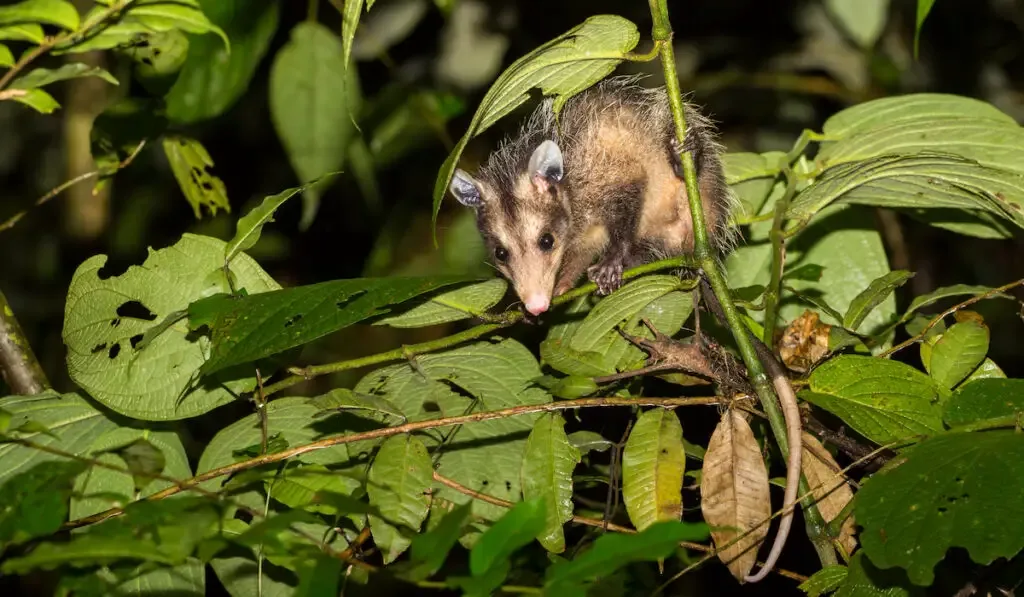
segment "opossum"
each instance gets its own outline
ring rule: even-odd
[[[612,77],[570,98],[556,117],[552,99],[543,100],[517,134],[491,154],[475,176],[457,168],[448,188],[460,203],[476,210],[478,228],[497,269],[511,282],[526,311],[535,316],[547,311],[553,298],[572,288],[585,271],[598,288],[598,294],[609,294],[621,286],[623,269],[658,259],[694,252],[693,225],[682,173],[681,151],[692,151],[709,239],[716,256],[725,256],[735,244],[737,234],[728,217],[737,202],[726,183],[713,124],[694,105],[684,102],[687,132],[681,148],[678,144],[666,90],[639,86],[637,77]],[[766,566],[747,581],[759,581],[775,563],[789,530],[801,466],[801,435],[796,400],[785,374],[769,349],[759,342],[758,355],[769,371],[786,413],[790,450],[785,503],[786,511]],[[702,284],[715,316],[723,320],[721,309],[705,280]]]

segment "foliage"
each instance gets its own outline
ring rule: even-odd
[[[191,231],[118,274],[110,273],[107,254],[82,259],[67,291],[62,331],[72,392],[0,397],[0,571],[13,577],[54,569],[57,594],[205,594],[207,564],[231,595],[337,595],[345,583],[403,582],[406,589],[445,588],[482,596],[501,590],[580,596],[645,583],[652,569],[687,572],[696,551],[711,551],[741,581],[756,562],[772,517],[769,468],[782,466],[772,427],[756,423],[733,348],[744,348],[748,329],[731,329],[732,338],[700,319],[693,275],[678,275],[679,259],[635,269],[622,289],[598,299],[588,285],[556,300],[551,317],[527,327],[520,313],[503,310],[508,283],[470,271],[352,278],[289,286],[278,281],[253,257],[280,210],[295,195],[303,196],[301,229],[316,221],[322,195],[339,176],[351,174],[374,202],[374,169],[430,126],[443,125],[460,110],[437,91],[364,98],[355,62],[400,40],[358,38],[380,8],[373,1],[337,3],[340,34],[318,20],[315,7],[271,59],[268,99],[273,127],[301,184],[267,197],[238,218],[230,241]],[[809,416],[852,455],[887,462],[855,490],[831,453],[814,439],[804,442],[805,515],[827,517],[824,537],[812,537],[822,561],[798,587],[809,595],[909,595],[935,583],[936,568],[955,547],[982,568],[1024,550],[1022,479],[1022,379],[1008,379],[990,355],[998,330],[966,307],[986,299],[1012,299],[1018,281],[999,288],[958,283],[896,303],[915,273],[890,267],[881,232],[868,223],[871,207],[897,210],[948,234],[1005,240],[1024,227],[1024,133],[1012,117],[987,102],[949,94],[922,93],[874,99],[845,108],[795,142],[791,152],[729,153],[723,161],[747,241],[721,263],[733,289],[718,298],[736,307],[749,330],[799,354],[808,368],[785,362]],[[48,115],[61,106],[44,87],[80,77],[143,85],[162,108],[125,98],[97,118],[92,137],[99,183],[107,182],[137,155],[159,146],[196,219],[232,208],[209,150],[184,127],[221,117],[245,93],[278,28],[282,4],[271,0],[99,0],[83,14],[66,0],[25,0],[0,9],[0,98]],[[622,65],[660,59],[674,77],[675,61],[654,1],[655,43],[651,55],[632,54],[642,35],[634,22],[616,15],[596,15],[512,63],[493,83],[437,174],[431,213],[436,221],[451,174],[472,140],[516,112],[537,88],[556,108]],[[359,342],[356,359],[303,367],[299,351],[351,329],[422,330],[425,340],[383,353]],[[889,2],[829,0],[826,9],[858,47],[870,50],[883,34]],[[702,371],[647,369],[656,345],[705,350],[719,361],[714,392]],[[722,412],[708,441],[688,442],[683,406],[712,405]],[[47,54],[74,56],[102,49],[132,68],[107,70],[78,61],[46,69],[34,61]],[[335,383],[315,397],[280,396],[281,390],[329,373],[360,369],[358,381]],[[218,429],[192,468],[181,429],[201,418]],[[623,408],[614,417],[630,424],[628,436],[588,423],[594,407]],[[933,317],[921,312],[953,297],[965,300]],[[915,38],[934,2],[918,1]],[[608,524],[596,539],[581,529]],[[715,261],[699,264],[710,275],[720,273]]]

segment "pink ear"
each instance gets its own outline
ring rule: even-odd
[[[539,174],[534,174],[531,178],[533,185],[539,194],[546,194],[550,192],[551,184],[548,178]]]

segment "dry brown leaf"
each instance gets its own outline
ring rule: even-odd
[[[755,529],[730,546],[718,551],[718,558],[726,564],[733,576],[741,581],[750,572],[756,561],[757,551],[767,535],[769,526],[766,522],[771,515],[768,474],[754,435],[743,414],[738,409],[730,409],[721,419],[712,435],[705,455],[701,486],[702,510],[705,520],[712,529],[711,533],[716,546],[723,546],[749,531]]]
[[[815,364],[827,355],[831,326],[820,322],[818,314],[807,309],[801,316],[791,322],[784,331],[778,343],[779,355],[786,367],[796,372],[805,373]]]
[[[840,474],[841,468],[824,446],[811,434],[803,432],[803,448],[802,469],[822,517],[827,522],[833,521],[853,498],[853,490],[845,475]],[[839,543],[847,555],[852,554],[857,545],[854,517],[850,515],[844,522],[840,530]]]

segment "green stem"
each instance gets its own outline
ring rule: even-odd
[[[34,395],[51,388],[47,378],[33,352],[31,347],[4,294],[0,290],[0,375],[14,393],[20,395]]]
[[[796,189],[796,176],[788,164],[783,171],[787,181],[786,190],[782,197],[778,199],[774,207],[774,218],[772,228],[769,236],[772,248],[770,281],[764,295],[765,314],[764,323],[763,342],[770,348],[774,346],[774,338],[780,304],[785,244],[784,227],[786,220],[785,215]]]
[[[774,391],[740,318],[724,276],[714,255],[710,251],[693,158],[689,151],[682,154],[683,171],[694,230],[694,255],[720,303],[753,385],[768,419],[774,436],[782,454],[790,453],[785,421]],[[665,82],[678,140],[685,139],[686,125],[682,97],[675,64],[671,25],[668,17],[667,0],[649,0],[653,23],[652,32],[655,42],[661,41],[661,53]],[[806,479],[801,474],[800,493],[807,496],[802,503],[809,536],[824,566],[835,565],[836,559],[826,534],[826,525],[813,501]]]

